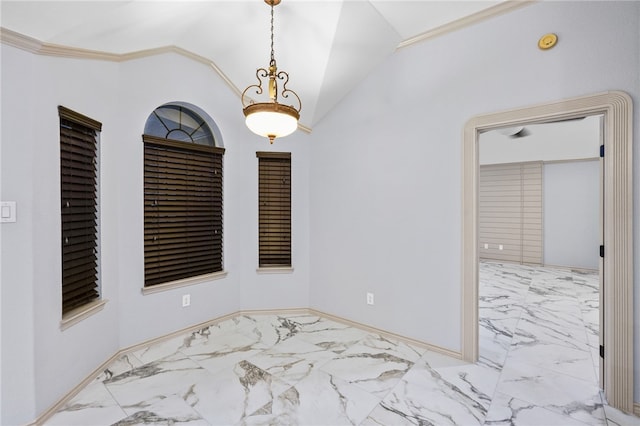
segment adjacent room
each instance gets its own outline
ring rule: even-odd
[[[640,425],[640,252],[639,199],[640,1],[223,0],[184,2],[150,1],[1,1],[0,6],[1,103],[0,110],[0,424],[101,425],[163,424],[562,425]]]

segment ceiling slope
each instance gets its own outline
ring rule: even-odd
[[[42,43],[119,55],[127,55],[153,49],[176,47],[213,63],[237,93],[255,82],[255,69],[268,66],[270,49],[270,10],[263,0],[161,1],[136,0],[124,1],[27,1],[3,0],[0,4],[1,28],[38,40]],[[358,0],[284,0],[275,9],[275,54],[279,70],[289,72],[288,88],[296,91],[302,100],[301,125],[310,129],[382,61],[408,40],[417,40],[456,22],[472,22],[474,16],[483,17],[510,9],[500,5],[520,6],[522,2],[506,1]]]

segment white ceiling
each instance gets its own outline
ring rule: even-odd
[[[263,0],[161,1],[136,0],[124,1],[22,1],[1,0],[1,27],[45,43],[117,54],[127,54],[149,49],[175,46],[212,61],[236,89],[242,90],[255,82],[255,69],[268,66],[270,43],[270,10]],[[280,70],[290,74],[289,88],[297,92],[302,101],[301,124],[311,128],[379,63],[396,50],[401,43],[440,30],[444,26],[470,16],[476,16],[498,8],[503,1],[364,0],[284,0],[275,9],[275,56]]]

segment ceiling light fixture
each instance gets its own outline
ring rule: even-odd
[[[247,87],[242,94],[243,112],[246,118],[246,125],[252,132],[269,138],[271,144],[276,137],[284,137],[294,132],[297,128],[301,103],[300,99],[296,93],[286,88],[289,78],[289,74],[283,71],[278,72],[274,52],[274,7],[279,4],[282,0],[263,0],[271,7],[271,54],[268,70],[260,67],[256,72],[258,83]],[[247,96],[247,92],[253,88],[255,95],[263,95],[262,82],[268,76],[268,88],[269,102],[256,102]],[[282,104],[278,102],[279,95],[286,100],[291,93],[297,99],[298,107]],[[282,91],[278,91],[278,80],[282,81]]]

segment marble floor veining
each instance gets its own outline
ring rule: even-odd
[[[640,418],[624,414],[606,405],[598,386],[598,275],[563,269],[482,262],[480,269],[480,361],[473,364],[314,315],[241,315],[122,356],[44,423],[50,425],[348,425],[640,425]]]

